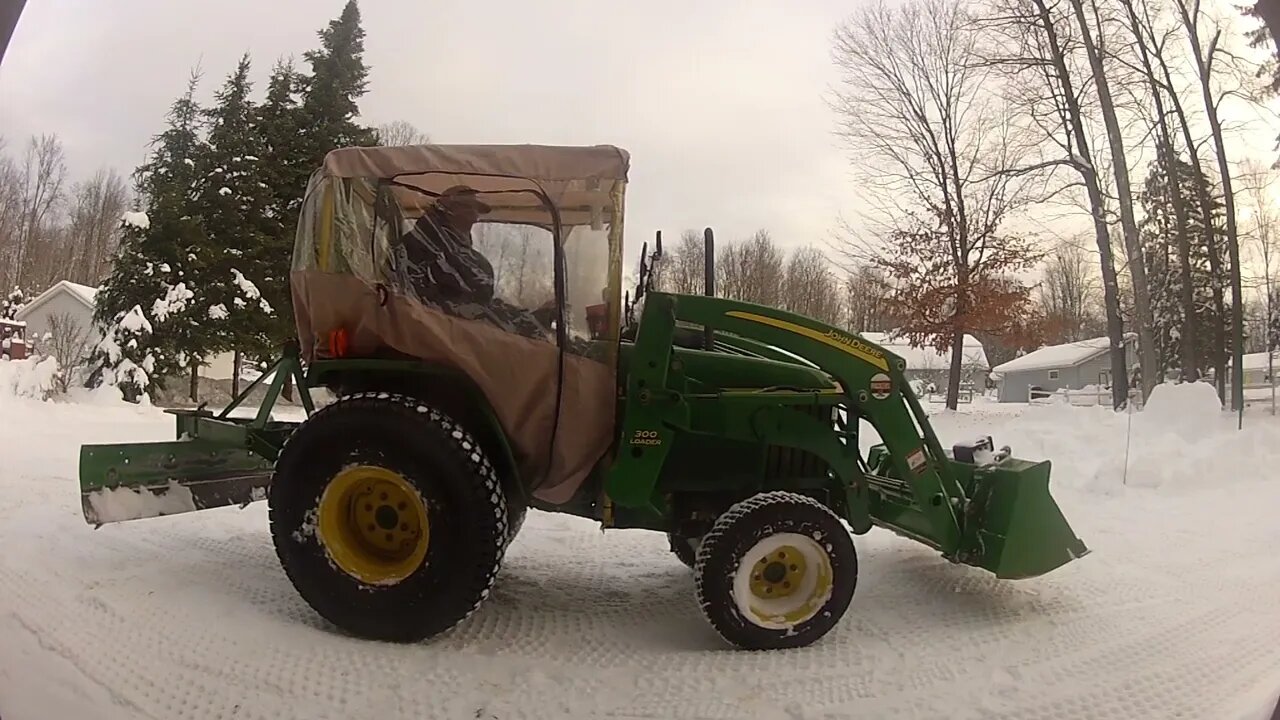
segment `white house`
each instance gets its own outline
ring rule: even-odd
[[[73,331],[82,336],[86,350],[96,344],[101,338],[101,333],[94,328],[93,319],[97,289],[64,280],[55,284],[21,308],[15,315],[15,320],[26,323],[28,344],[40,348],[42,338],[48,333],[53,333],[55,324],[63,324],[68,331]]]
[[[1034,396],[1039,397],[1061,390],[1076,390],[1091,386],[1105,388],[1111,385],[1110,340],[1106,336],[1062,345],[1046,346],[1002,364],[992,369],[992,377],[998,381],[998,398],[1000,402],[1027,402]],[[1132,368],[1137,336],[1129,332],[1126,336],[1126,368]]]
[[[1243,382],[1246,387],[1253,386],[1268,386],[1271,379],[1268,370],[1268,352],[1263,352],[1244,354],[1242,365],[1244,372]],[[1272,365],[1280,371],[1280,352],[1272,356]]]
[[[57,283],[25,305],[15,315],[15,320],[27,323],[26,334],[28,344],[40,349],[41,341],[45,334],[54,332],[54,326],[60,324],[82,336],[86,354],[101,340],[102,334],[93,322],[97,289],[63,280]],[[202,376],[218,380],[231,379],[233,372],[233,354],[225,353],[212,359],[201,372]],[[62,363],[69,362],[63,358],[59,358]]]
[[[896,337],[893,333],[861,332],[863,338],[884,348],[888,351],[903,358],[906,363],[906,374],[908,378],[929,381],[943,388],[950,370],[951,351],[940,352],[931,346],[913,347],[905,337]],[[975,382],[980,388],[989,367],[984,346],[974,336],[965,334],[963,342],[962,382]]]

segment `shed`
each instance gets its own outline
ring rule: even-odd
[[[1088,386],[1107,387],[1111,386],[1110,341],[1106,336],[1065,344],[1044,347],[993,368],[991,373],[998,383],[998,398],[1000,402],[1029,402],[1032,391],[1048,393],[1060,390],[1079,390]],[[1125,337],[1126,368],[1132,368],[1137,334],[1129,333]]]
[[[65,280],[56,283],[24,306],[15,315],[15,320],[26,322],[28,343],[43,352],[48,352],[46,335],[57,334],[63,336],[56,341],[70,349],[75,346],[85,354],[101,339],[101,335],[94,326],[93,319],[97,289]],[[58,358],[63,364],[70,361],[66,358]]]
[[[56,349],[47,346],[51,341],[65,352],[82,353],[82,360],[102,338],[102,333],[93,320],[97,289],[64,280],[55,284],[25,305],[15,315],[15,321],[26,322],[26,336],[29,344],[42,352],[53,353]],[[200,375],[219,380],[232,378],[232,353],[224,353],[212,358],[205,366]],[[44,342],[45,334],[62,336]],[[72,362],[64,358],[58,358],[61,364]]]

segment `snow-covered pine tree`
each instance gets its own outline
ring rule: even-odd
[[[142,394],[154,391],[158,377],[157,369],[165,365],[157,360],[157,349],[152,339],[153,329],[140,304],[151,300],[161,288],[156,275],[156,263],[144,257],[143,241],[150,224],[145,212],[129,211],[121,219],[121,244],[116,254],[112,274],[96,296],[94,323],[102,330],[103,340],[91,350],[89,385],[97,385],[103,383],[119,385],[127,401],[136,402]]]
[[[3,300],[0,300],[0,319],[8,320],[12,320],[18,311],[26,304],[26,300],[24,292],[19,287],[15,287]]]
[[[200,165],[206,153],[201,135],[202,113],[193,96],[200,79],[194,73],[184,94],[171,105],[166,130],[154,139],[149,160],[135,171],[137,195],[146,212],[126,213],[124,234],[113,271],[96,299],[95,321],[110,330],[138,308],[147,329],[142,338],[134,337],[153,359],[153,369],[148,371],[149,392],[163,379],[192,366],[212,343],[208,333],[207,306],[199,296],[207,285],[203,275],[204,266],[199,255],[205,245],[199,202],[206,172]],[[118,368],[110,355],[97,354],[99,369]]]
[[[1193,166],[1177,157],[1174,168],[1168,168],[1163,152],[1151,165],[1140,200],[1146,215],[1140,228],[1143,253],[1149,269],[1154,327],[1152,333],[1159,365],[1164,374],[1172,376],[1180,367],[1181,340],[1187,322],[1180,295],[1184,280],[1177,254],[1179,231],[1172,205],[1171,178],[1175,178],[1181,189],[1180,198],[1195,197],[1198,182],[1208,184],[1212,196],[1218,195],[1210,179],[1196,174]],[[1215,311],[1214,283],[1225,283],[1224,278],[1215,278],[1208,248],[1204,240],[1206,222],[1210,223],[1215,233],[1221,233],[1220,203],[1214,202],[1212,217],[1206,219],[1198,205],[1188,203],[1185,207],[1187,218],[1186,232],[1189,237],[1192,290],[1197,311],[1195,316],[1198,367],[1216,367],[1225,362],[1227,348],[1214,347],[1215,326],[1224,327],[1230,322],[1229,310],[1221,315]],[[1224,242],[1216,243],[1221,262],[1226,263]]]
[[[256,358],[271,355],[271,336],[277,316],[273,305],[262,297],[254,281],[281,276],[279,258],[270,255],[267,238],[274,226],[266,214],[273,199],[268,187],[261,179],[262,160],[258,154],[264,145],[258,135],[256,108],[251,100],[250,59],[246,54],[216,95],[217,105],[206,112],[210,128],[203,165],[207,170],[199,200],[206,243],[199,253],[202,282],[201,303],[209,344],[203,348],[206,357],[218,352],[240,351]]]

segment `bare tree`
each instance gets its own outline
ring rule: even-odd
[[[96,287],[110,273],[112,256],[120,240],[120,219],[129,202],[128,190],[122,177],[113,169],[101,169],[88,181],[75,184],[72,189],[72,205],[69,222],[71,258],[65,270],[67,279]]]
[[[1156,382],[1158,373],[1152,329],[1153,325],[1150,294],[1134,211],[1128,164],[1123,137],[1103,57],[1101,42],[1095,42],[1095,32],[1086,15],[1084,0],[1069,0],[1079,28],[1079,39],[1090,64],[1093,84],[1097,92],[1098,106],[1106,128],[1121,224],[1134,297],[1139,346],[1143,396],[1147,395]],[[1091,0],[1093,15],[1097,15],[1096,0]]]
[[[1275,172],[1253,159],[1245,163],[1241,174],[1248,206],[1253,244],[1262,270],[1261,283],[1263,309],[1260,335],[1263,339],[1263,350],[1268,353],[1268,368],[1267,375],[1272,394],[1271,413],[1276,413],[1276,383],[1274,377],[1274,351],[1280,341],[1274,334],[1273,319],[1280,310],[1271,305],[1278,297],[1273,267],[1277,258],[1278,242],[1277,227],[1280,220],[1272,201],[1276,180]]]
[[[1152,51],[1150,56],[1159,72],[1159,79],[1172,111],[1172,119],[1187,151],[1188,160],[1196,177],[1209,178],[1200,157],[1199,144],[1194,134],[1192,122],[1180,95],[1169,60],[1174,54],[1168,44],[1175,34],[1174,29],[1159,30],[1158,19],[1150,2],[1143,2],[1139,7],[1138,25]],[[1227,274],[1222,267],[1218,230],[1212,219],[1217,215],[1210,183],[1195,183],[1193,200],[1202,220],[1200,224],[1203,243],[1209,258],[1212,299],[1215,315],[1221,319],[1227,315],[1223,279]],[[1220,399],[1226,400],[1227,363],[1225,350],[1227,346],[1226,332],[1223,323],[1215,321],[1210,345],[1216,385]]]
[[[875,266],[864,264],[855,264],[846,277],[844,287],[845,294],[844,299],[846,324],[849,329],[857,333],[876,332],[886,332],[898,326],[891,297],[892,292],[884,272]]]
[[[781,304],[784,263],[783,254],[773,242],[767,230],[758,230],[749,240],[729,244],[717,258],[717,294],[723,297],[777,307]]]
[[[1001,223],[1037,198],[1042,179],[1036,170],[1015,171],[1031,148],[1012,123],[999,95],[991,92],[998,79],[982,60],[974,20],[960,0],[916,0],[891,8],[880,4],[860,10],[835,30],[834,57],[842,76],[836,105],[842,134],[888,226],[868,239],[854,238],[845,252],[847,258],[881,267],[894,283],[894,298],[901,312],[902,330],[913,344],[927,344],[951,355],[947,402],[949,408],[957,406],[963,361],[964,334],[1009,325],[1011,316],[1028,307],[1027,288],[1005,283],[1006,276],[1033,264],[1034,253],[1027,239],[1000,231]]]
[[[62,144],[56,135],[44,135],[39,138],[32,138],[27,148],[21,168],[21,212],[16,240],[11,254],[12,264],[5,275],[9,285],[21,285],[26,278],[31,253],[47,226],[55,209],[63,198],[66,171]]]
[[[705,275],[705,256],[703,233],[690,229],[683,232],[677,245],[673,248],[665,249],[656,275],[655,286],[663,291],[681,294],[700,294],[704,293]]]
[[[1098,250],[1108,335],[1110,341],[1113,408],[1122,408],[1128,401],[1128,379],[1119,281],[1114,259],[1106,200],[1099,171],[1092,157],[1081,95],[1071,61],[1071,23],[1061,16],[1058,3],[1053,0],[995,0],[994,14],[987,24],[994,34],[989,62],[1008,71],[1025,116],[1066,157],[1046,160],[1045,164],[1069,166],[1078,173],[1086,194]]]
[[[782,290],[782,307],[789,311],[812,318],[831,325],[838,325],[842,314],[841,299],[831,264],[821,252],[811,246],[793,251],[787,263]]]
[[[1146,0],[1117,0],[1124,13],[1125,25],[1133,41],[1133,51],[1139,63],[1139,67],[1153,105],[1154,114],[1148,116],[1149,129],[1154,137],[1160,159],[1166,168],[1176,168],[1177,154],[1169,124],[1169,115],[1165,107],[1165,94],[1175,91],[1163,84],[1152,62],[1152,47],[1134,2],[1143,2],[1145,9]],[[1192,278],[1190,230],[1186,204],[1189,200],[1183,197],[1180,183],[1170,183],[1169,190],[1175,220],[1178,267],[1182,279],[1179,296],[1183,321],[1181,329],[1181,376],[1184,381],[1193,381],[1199,378],[1198,348],[1198,323],[1194,322],[1197,312]]]
[[[397,120],[390,123],[380,125],[377,129],[377,143],[382,146],[402,146],[428,144],[430,140],[429,136],[411,123],[403,120]]]
[[[1187,36],[1215,151],[1224,196],[1226,229],[1232,299],[1233,358],[1232,367],[1237,368],[1232,389],[1232,408],[1243,410],[1243,389],[1240,369],[1243,355],[1243,300],[1237,222],[1230,164],[1226,152],[1222,123],[1217,110],[1222,96],[1215,97],[1213,83],[1215,64],[1221,61],[1222,27],[1217,25],[1210,26],[1210,37],[1207,44],[1202,42],[1200,25],[1204,15],[1200,0],[1172,0]]]
[[[54,379],[56,392],[63,395],[79,378],[79,373],[87,364],[91,348],[89,330],[83,326],[69,313],[60,313],[48,317],[48,334],[39,340],[41,353],[56,358],[58,365],[58,372]]]
[[[1057,342],[1074,342],[1091,338],[1100,331],[1101,319],[1097,313],[1100,286],[1094,269],[1096,264],[1083,249],[1070,241],[1059,244],[1045,262],[1042,282],[1038,290],[1039,301],[1049,326],[1048,331]]]

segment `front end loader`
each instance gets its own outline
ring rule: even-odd
[[[604,528],[640,528],[666,533],[674,553],[693,569],[698,603],[716,633],[736,647],[763,649],[805,646],[831,631],[852,601],[858,571],[852,536],[880,527],[933,548],[944,558],[1015,580],[1043,574],[1087,553],[1048,492],[1049,462],[1019,460],[987,438],[945,449],[907,382],[904,360],[855,334],[776,309],[715,296],[709,231],[706,296],[653,291],[652,259],[643,256],[635,300],[620,297],[622,200],[628,157],[616,148],[425,146],[334,151],[309,185],[294,255],[293,288],[300,339],[261,380],[267,397],[252,418],[235,414],[255,386],[222,411],[177,411],[177,441],[81,448],[81,489],[86,520],[101,524],[268,500],[274,546],[288,578],[316,612],[346,632],[369,638],[413,642],[454,628],[482,604],[529,507],[592,518]],[[494,234],[516,229],[512,247],[483,245],[493,266],[495,293],[457,304],[424,285],[405,242],[438,242],[423,222],[463,185],[480,196]],[[529,294],[524,264],[517,275],[494,257],[527,259],[537,232],[546,236],[550,298]],[[308,417],[303,423],[276,420],[271,411],[288,380],[295,382]],[[338,399],[316,410],[310,397],[324,387]]]

